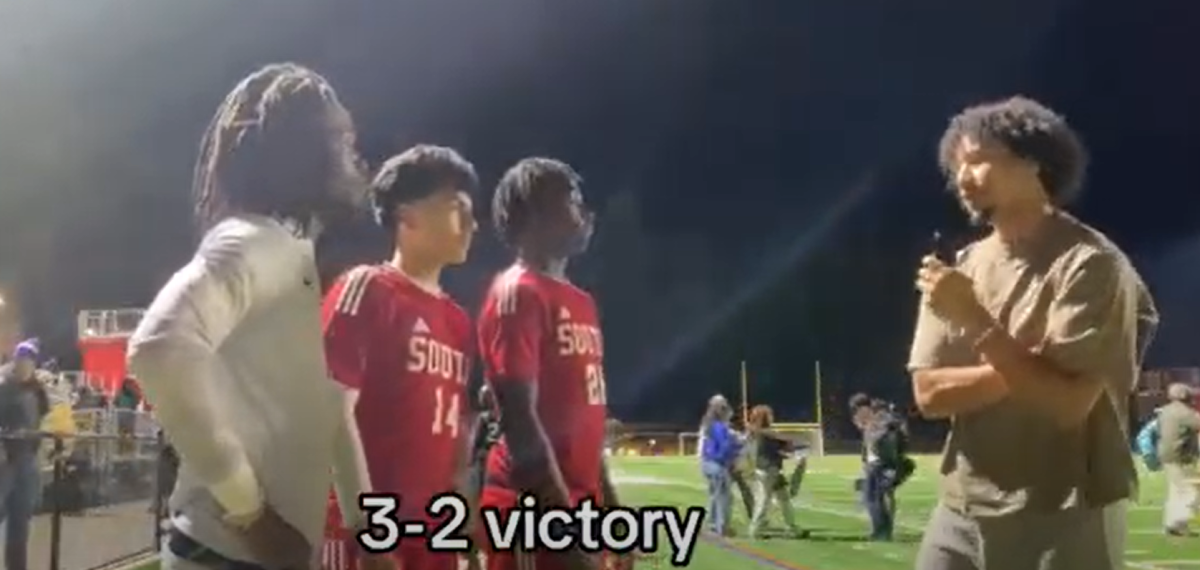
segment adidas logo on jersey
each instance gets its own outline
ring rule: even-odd
[[[562,321],[567,321],[571,319],[571,313],[564,307],[560,308],[558,318]]]
[[[430,329],[424,319],[419,317],[416,321],[413,327],[412,332],[414,334],[426,334],[430,333]]]

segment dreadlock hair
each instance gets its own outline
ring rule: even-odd
[[[967,108],[953,118],[941,139],[938,152],[939,165],[948,180],[953,180],[956,174],[956,149],[964,137],[1001,144],[1013,155],[1038,164],[1038,178],[1054,206],[1063,206],[1075,199],[1081,191],[1088,159],[1086,150],[1078,134],[1068,125],[1063,117],[1035,100],[1020,95],[1008,99]]]
[[[870,405],[871,401],[870,397],[863,393],[856,393],[849,399],[848,404],[851,411],[854,411],[860,408],[865,407]]]
[[[426,198],[441,189],[448,187],[474,194],[478,186],[478,177],[473,165],[452,148],[421,144],[413,147],[389,159],[384,163],[371,185],[371,197],[377,220],[381,225],[391,231],[395,226],[394,211],[397,206]]]
[[[565,162],[551,158],[533,157],[523,159],[507,170],[496,187],[492,205],[493,222],[500,239],[508,245],[513,246],[530,221],[531,214],[543,197],[559,192],[568,192],[582,184],[582,177]]]
[[[354,131],[350,119],[327,80],[312,70],[292,63],[266,65],[242,80],[225,98],[205,130],[194,170],[193,191],[196,218],[202,228],[207,228],[234,212],[246,212],[293,221],[306,230],[314,220],[361,201],[362,187],[352,183],[346,174],[357,167],[357,156],[347,151],[345,157],[336,154],[344,143],[337,137],[348,137]]]

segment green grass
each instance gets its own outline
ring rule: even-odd
[[[918,473],[898,494],[898,541],[893,543],[870,543],[859,540],[866,534],[867,523],[851,486],[859,468],[858,457],[837,456],[813,459],[797,504],[797,518],[803,527],[814,530],[814,536],[807,540],[751,540],[735,538],[721,545],[706,538],[699,544],[688,568],[699,570],[911,570],[922,527],[936,497],[936,458],[921,458]],[[703,484],[695,457],[624,457],[613,460],[612,468],[621,488],[622,500],[630,505],[687,507],[706,504]],[[1200,570],[1200,539],[1168,539],[1159,530],[1164,483],[1161,476],[1143,475],[1143,505],[1130,508],[1127,559],[1131,570]],[[671,568],[666,551],[644,557],[638,565],[639,569]],[[734,526],[743,533],[747,522],[739,501],[735,500]],[[136,566],[129,570],[157,570],[157,562]]]
[[[859,470],[858,457],[835,456],[811,460],[809,475],[797,500],[797,518],[803,527],[815,531],[809,540],[768,539],[764,540],[731,539],[724,549],[707,540],[699,546],[689,568],[704,570],[791,568],[802,570],[911,570],[924,521],[936,501],[936,458],[921,458],[918,474],[898,492],[898,540],[893,543],[872,543],[860,541],[867,531],[867,522],[851,485]],[[665,505],[682,507],[705,504],[705,492],[695,457],[622,457],[611,465],[620,484],[623,502],[638,505]],[[1127,559],[1130,570],[1200,570],[1200,539],[1170,539],[1160,532],[1161,502],[1165,492],[1161,475],[1143,476],[1143,505],[1130,505]],[[747,521],[739,501],[735,500],[734,529],[744,532]],[[649,557],[641,567],[667,568],[666,553]],[[759,562],[729,551],[729,547],[773,559],[775,564]]]

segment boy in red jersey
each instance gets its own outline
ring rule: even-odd
[[[503,439],[490,450],[481,507],[512,510],[521,494],[532,493],[543,507],[571,508],[588,497],[606,506],[617,506],[603,458],[607,410],[601,336],[596,306],[591,296],[567,281],[565,270],[569,258],[584,251],[591,236],[593,218],[584,205],[578,175],[564,162],[545,158],[527,158],[509,169],[498,184],[493,201],[493,219],[501,238],[517,252],[517,263],[497,276],[486,297],[478,324],[479,343],[486,377],[498,405]],[[600,568],[601,556],[576,549],[565,552],[488,552],[488,570],[568,570]]]
[[[350,404],[359,430],[371,489],[380,494],[397,494],[401,502],[395,516],[402,521],[434,522],[425,509],[435,495],[458,490],[465,462],[466,442],[471,426],[463,420],[470,407],[466,391],[471,349],[470,317],[438,286],[442,269],[464,262],[477,225],[473,216],[471,193],[478,183],[473,166],[450,148],[419,145],[387,161],[372,184],[376,219],[394,238],[394,253],[388,263],[351,269],[331,288],[323,307],[327,359],[332,377],[353,393]],[[457,570],[457,554],[428,551],[425,542],[415,537],[401,542],[395,556],[402,570]],[[325,549],[326,570],[352,570],[356,551],[352,532],[342,531],[339,513],[333,508],[329,514],[333,538]]]

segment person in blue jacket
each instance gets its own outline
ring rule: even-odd
[[[703,441],[701,452],[701,467],[708,484],[708,509],[713,532],[724,537],[731,534],[730,519],[732,507],[732,480],[730,472],[740,452],[741,442],[729,423],[732,416],[732,409],[726,399],[719,394],[711,398],[701,425],[701,434]]]

